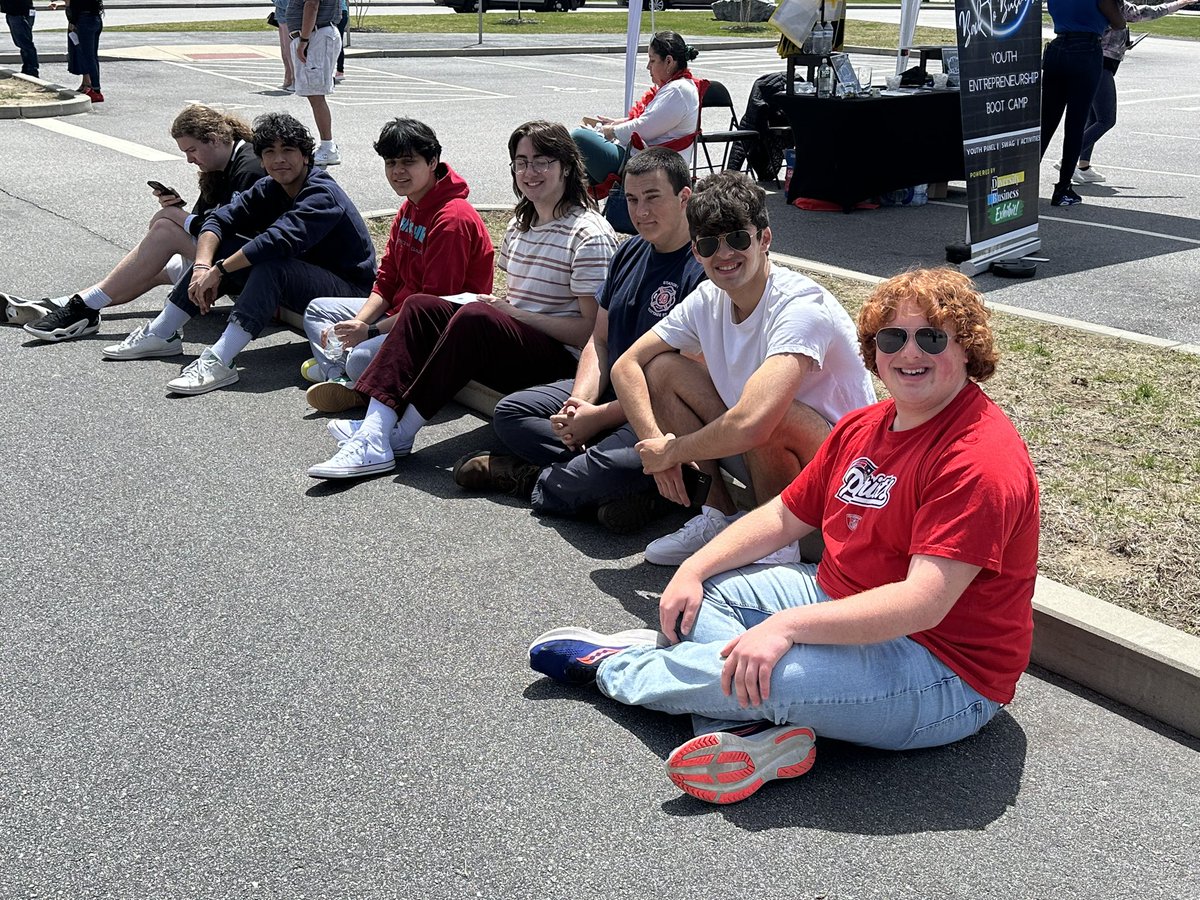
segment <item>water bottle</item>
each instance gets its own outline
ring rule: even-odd
[[[828,54],[833,53],[834,31],[834,26],[830,23],[824,24],[823,53]]]
[[[817,77],[817,96],[820,98],[827,98],[833,95],[833,70],[829,63],[828,58],[823,58],[819,67]]]
[[[815,54],[819,51],[817,49],[819,26],[814,25],[813,29],[801,47],[801,53],[806,54]]]
[[[339,362],[344,355],[345,349],[340,339],[334,331],[332,327],[326,333],[325,344],[323,348],[323,353],[330,362]]]

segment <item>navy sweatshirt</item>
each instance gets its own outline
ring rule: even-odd
[[[297,258],[330,271],[367,292],[372,288],[375,270],[375,253],[365,222],[341,187],[322,169],[312,168],[298,194],[294,199],[269,176],[263,177],[228,203],[209,213],[201,230],[224,238],[239,234],[256,235],[240,249],[252,265],[271,260]]]

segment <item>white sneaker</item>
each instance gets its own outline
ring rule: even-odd
[[[334,419],[327,422],[327,430],[341,445],[353,438],[362,424],[362,420],[356,419]],[[412,440],[405,440],[398,425],[393,428],[390,438],[390,446],[396,457],[410,455],[413,445]]]
[[[1092,167],[1082,169],[1077,167],[1072,176],[1072,181],[1077,184],[1094,183],[1105,182],[1107,178]]]
[[[179,376],[167,383],[168,392],[187,395],[199,395],[235,383],[239,380],[239,374],[235,366],[225,366],[219,358],[209,348],[205,348],[199,357],[184,368]]]
[[[321,167],[339,165],[342,161],[338,145],[334,144],[327,150],[318,149],[314,155],[314,165]]]
[[[183,352],[182,340],[178,332],[165,340],[149,332],[150,323],[146,322],[119,343],[102,348],[101,353],[104,358],[116,360],[130,360],[178,355]]]
[[[356,478],[391,471],[395,466],[395,457],[390,448],[379,449],[372,446],[365,437],[353,437],[341,446],[336,454],[324,463],[314,465],[307,470],[308,475],[315,478],[334,479]]]
[[[23,326],[34,322],[48,315],[57,308],[50,299],[30,300],[0,292],[0,320],[12,325]]]
[[[325,381],[325,377],[316,358],[310,358],[301,365],[300,374],[305,381],[315,384]]]
[[[729,525],[744,514],[740,512],[728,516],[709,506],[703,506],[701,513],[688,521],[676,532],[664,536],[650,543],[645,549],[645,560],[653,564],[677,566],[706,544]]]

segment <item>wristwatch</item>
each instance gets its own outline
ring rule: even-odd
[[[214,261],[213,266],[224,276],[229,276],[230,274],[227,270],[224,265],[224,259]]]
[[[367,339],[369,340],[378,337],[380,333],[378,326],[374,324],[367,325]]]

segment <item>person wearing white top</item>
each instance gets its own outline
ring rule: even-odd
[[[696,466],[713,478],[705,508],[677,532],[652,542],[646,549],[647,562],[677,566],[740,515],[720,476],[719,463],[745,483],[759,505],[779,494],[810,460],[839,417],[875,401],[874,389],[862,363],[854,324],[835,297],[810,279],[771,264],[768,255],[772,237],[763,192],[741,173],[721,172],[698,183],[687,208],[693,251],[710,278],[624,353],[612,369],[612,379],[623,409],[640,440],[636,446],[646,473],[654,476],[661,495],[686,507],[691,502],[683,480],[683,466]],[[795,562],[800,558],[799,548],[792,545],[773,555],[770,561]]]
[[[617,119],[599,115],[584,118],[584,127],[575,129],[571,136],[579,147],[589,179],[593,185],[601,184],[621,171],[625,160],[649,146],[666,146],[679,152],[690,167],[698,121],[700,103],[699,92],[687,64],[699,54],[676,32],[664,31],[655,34],[647,48],[647,67],[653,86],[631,108],[625,117]]]

